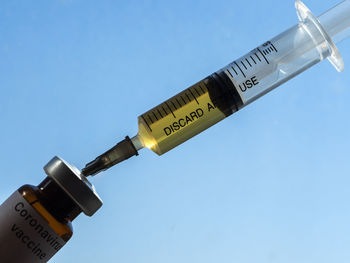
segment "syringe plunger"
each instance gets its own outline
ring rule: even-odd
[[[350,36],[350,0],[347,0],[340,3],[334,7],[324,13],[318,17],[319,20],[325,30],[332,39],[335,44],[339,43],[346,38]]]

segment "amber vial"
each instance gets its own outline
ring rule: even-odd
[[[55,157],[43,168],[48,176],[37,186],[29,185],[25,185],[21,187],[10,196],[0,207],[0,256],[1,262],[6,263],[24,262],[29,263],[42,262],[46,262],[65,245],[72,236],[73,232],[72,221],[83,212],[87,215],[91,216],[102,206],[102,202],[93,187],[85,177],[81,175],[79,170],[57,157]]]

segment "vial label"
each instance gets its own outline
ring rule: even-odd
[[[53,231],[45,220],[41,216],[23,197],[17,190],[0,206],[0,261],[3,263],[14,263],[23,262],[28,263],[47,262],[59,249],[65,245],[65,242]]]

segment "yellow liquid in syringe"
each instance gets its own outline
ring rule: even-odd
[[[331,38],[337,36],[338,41],[344,39],[349,34],[343,34],[349,27],[349,19],[350,1],[347,0],[320,16],[320,22],[301,1],[296,1],[296,5],[300,22],[271,40],[266,42],[242,57],[189,88],[138,117],[138,134],[131,139],[127,137],[112,148],[86,165],[82,172],[86,176],[95,174],[127,159],[138,154],[138,150],[147,147],[159,155],[163,154],[259,98],[327,57],[339,71],[343,70],[343,61]]]
[[[131,157],[138,154],[138,150],[147,147],[159,155],[163,154],[220,121],[239,109],[242,104],[239,96],[233,84],[229,79],[225,72],[221,71],[208,77],[138,117],[138,134],[131,139],[127,137],[112,148],[98,157],[87,165],[82,171],[84,175],[93,175]]]
[[[141,142],[143,146],[148,148],[160,155],[168,151],[208,128],[226,117],[224,113],[215,106],[209,95],[207,84],[205,79],[173,97],[152,109],[138,117],[138,123],[139,129],[137,137]]]

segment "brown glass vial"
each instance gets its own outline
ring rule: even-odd
[[[28,185],[23,185],[8,198],[0,207],[0,258],[2,263],[9,263],[24,262],[29,263],[46,262],[64,246],[73,235],[72,221],[83,212],[90,217],[102,206],[102,202],[91,183],[82,175],[78,169],[70,165],[60,158],[54,157],[44,168],[47,176],[38,186]]]
[[[19,188],[18,191],[31,206],[47,221],[52,230],[66,242],[70,239],[73,233],[73,230],[71,222],[82,212],[81,208],[50,178],[48,177],[37,186],[25,185]]]

